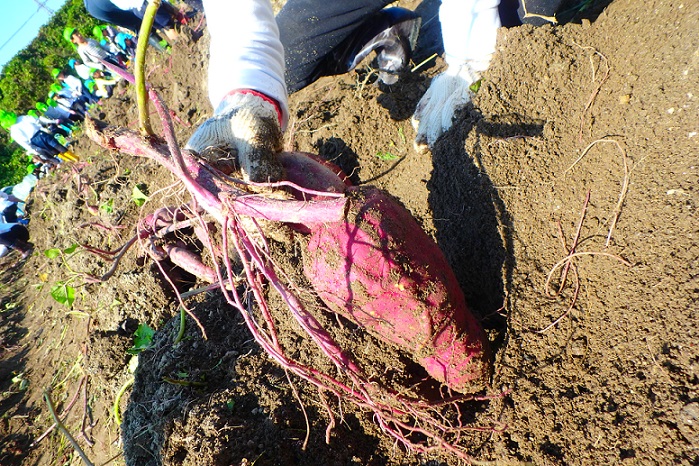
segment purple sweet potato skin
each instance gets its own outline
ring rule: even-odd
[[[278,155],[280,162],[285,171],[285,179],[304,187],[304,188],[327,192],[336,193],[344,192],[349,183],[348,179],[341,169],[333,163],[324,160],[319,157],[309,153],[299,152],[285,152]]]
[[[376,336],[401,347],[434,378],[457,392],[468,393],[473,391],[477,381],[487,375],[489,366],[487,340],[482,328],[469,311],[465,299],[451,268],[436,243],[426,234],[408,211],[387,193],[371,186],[347,189],[350,199],[348,211],[344,221],[324,224],[312,228],[308,249],[304,262],[304,271],[322,300],[333,310],[352,320]]]

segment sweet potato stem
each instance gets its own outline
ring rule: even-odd
[[[137,45],[135,61],[135,80],[139,119],[140,128],[143,135],[154,135],[150,122],[148,108],[148,99],[145,80],[145,61],[148,42],[156,13],[161,4],[161,0],[148,0],[148,5],[145,11],[141,24]]]

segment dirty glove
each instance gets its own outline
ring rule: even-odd
[[[471,68],[470,64],[464,64],[460,66],[449,66],[447,70],[434,78],[428,89],[419,102],[412,118],[412,124],[416,131],[415,147],[418,152],[423,152],[432,148],[439,136],[451,127],[453,118],[456,112],[470,102],[472,93],[470,86],[480,79],[479,74]]]
[[[277,157],[282,148],[282,137],[279,108],[275,101],[260,93],[248,90],[230,92],[222,101],[211,118],[204,122],[189,139],[185,148],[196,152],[217,167],[233,164],[240,169],[244,180],[256,182],[279,181],[282,177],[282,169]]]

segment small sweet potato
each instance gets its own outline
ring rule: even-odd
[[[379,338],[399,346],[424,367],[431,376],[456,391],[466,393],[474,390],[474,382],[489,373],[487,341],[482,328],[470,312],[452,270],[438,246],[422,229],[409,212],[392,197],[373,186],[347,189],[349,200],[347,212],[343,221],[321,224],[312,228],[308,249],[304,258],[304,271],[320,297],[330,308],[360,325]]]

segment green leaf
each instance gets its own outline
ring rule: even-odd
[[[469,89],[474,93],[478,92],[482,84],[482,79],[479,79],[479,80],[473,83],[469,86]]]
[[[63,282],[59,282],[51,288],[50,293],[53,298],[59,303],[70,308],[75,300],[75,288]]]
[[[24,391],[28,388],[29,382],[24,376],[24,373],[19,373],[11,379],[12,384],[17,385],[19,390],[20,391]]]
[[[45,256],[50,259],[54,259],[60,255],[61,254],[61,250],[57,248],[50,248],[52,249],[45,250],[44,253]]]
[[[394,155],[391,153],[387,151],[383,152],[384,151],[381,151],[376,154],[376,157],[382,160],[386,161],[390,161],[398,159],[398,156]]]
[[[110,214],[113,212],[113,199],[109,199],[109,200],[103,203],[99,206],[100,211]]]
[[[146,195],[147,189],[146,184],[138,184],[133,187],[132,195],[132,199],[137,206],[141,206],[148,200],[148,196]]]
[[[399,127],[398,129],[398,133],[400,137],[403,144],[407,143],[406,142],[406,138],[402,127]]]
[[[226,406],[229,411],[233,411],[233,410],[235,406],[235,401],[234,399],[230,399],[226,401]]]
[[[75,252],[78,247],[78,245],[77,243],[73,243],[71,246],[63,250],[63,253],[67,255],[69,255]]]
[[[130,354],[137,354],[148,348],[152,342],[152,338],[155,332],[155,330],[150,327],[146,324],[141,323],[134,334],[134,344],[127,352]]]

